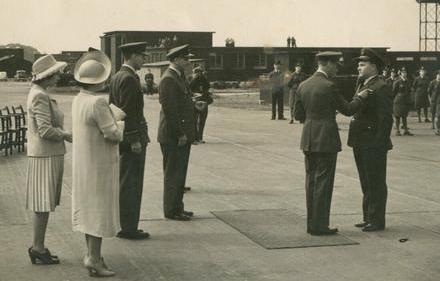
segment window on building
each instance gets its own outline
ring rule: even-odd
[[[245,57],[246,57],[244,53],[235,53],[237,54],[233,54],[232,61],[232,67],[236,69],[245,69],[246,64]]]
[[[420,61],[437,61],[437,57],[420,57]]]
[[[397,56],[396,61],[412,61],[415,59],[412,57],[398,57]]]
[[[255,68],[267,68],[267,55],[265,54],[258,54],[256,58],[255,64]]]
[[[222,69],[223,67],[223,55],[219,55],[215,53],[210,53],[209,56],[209,68],[214,69]]]

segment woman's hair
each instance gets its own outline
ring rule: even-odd
[[[57,72],[54,73],[48,76],[41,79],[32,81],[32,83],[39,85],[40,85],[51,79],[57,74],[59,73]]]

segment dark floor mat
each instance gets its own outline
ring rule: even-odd
[[[312,236],[306,233],[306,222],[304,217],[299,216],[292,211],[283,209],[276,210],[249,210],[227,211],[216,211],[212,212],[216,217],[226,223],[240,232],[256,243],[267,249],[296,248],[327,246],[352,245],[360,244],[347,238],[340,234],[328,236]]]

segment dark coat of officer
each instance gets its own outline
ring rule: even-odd
[[[300,83],[306,80],[307,76],[302,72],[299,73],[295,72],[294,72],[291,77],[287,85],[289,89],[289,106],[292,110],[294,108],[295,96]]]
[[[299,85],[297,97],[295,101],[294,112],[295,119],[304,122],[301,138],[301,142],[300,147],[303,151],[305,155],[306,179],[307,223],[307,229],[311,234],[315,231],[324,231],[328,228],[331,202],[335,173],[337,154],[341,149],[341,142],[336,121],[336,110],[345,115],[353,115],[362,103],[361,99],[357,97],[350,103],[346,102],[338,90],[334,82],[328,78],[324,73],[317,71],[309,78]]]
[[[392,91],[394,96],[393,109],[393,115],[396,117],[405,117],[408,115],[410,108],[411,104],[410,83],[407,79],[405,80],[404,81],[401,77],[393,83],[393,87]]]
[[[191,92],[183,70],[176,65],[171,64],[169,68],[163,73],[159,87],[159,100],[161,107],[157,141],[160,143],[163,156],[164,184],[164,193],[163,200],[164,216],[167,218],[186,217],[183,215],[184,209],[183,197],[191,145],[195,138],[194,105]],[[170,60],[173,56],[187,51],[187,44],[170,50],[167,56]],[[178,139],[184,135],[187,137],[186,145],[178,146]]]
[[[121,232],[128,233],[137,233],[140,213],[144,174],[146,147],[149,141],[147,125],[143,112],[144,106],[143,95],[139,78],[135,72],[128,65],[123,65],[119,71],[112,77],[110,84],[110,91],[109,102],[114,104],[126,113],[124,133],[124,138],[120,145],[120,214]],[[131,145],[138,142],[141,144],[141,153],[136,153],[131,150]],[[143,48],[145,49],[146,42]]]
[[[440,128],[440,80],[435,79],[430,82],[428,89],[428,93],[430,97],[431,101],[432,125],[434,130],[436,127],[438,131]]]
[[[350,123],[348,138],[348,146],[352,147],[359,175],[363,197],[362,205],[363,213],[363,219],[366,224],[371,224],[381,229],[385,227],[385,215],[387,196],[386,173],[387,153],[392,147],[390,136],[392,129],[393,120],[392,116],[393,104],[391,89],[381,77],[376,76],[363,85],[359,85],[357,92],[367,89],[373,90],[366,100],[359,111],[355,114]]]
[[[201,73],[192,79],[190,83],[190,89],[193,94],[198,93],[202,95],[195,101],[201,101],[206,102],[207,105],[212,104],[213,100],[209,91],[210,86],[209,82],[205,76]],[[195,109],[196,134],[196,141],[203,141],[203,134],[206,121],[208,114],[208,105],[202,110]],[[203,71],[200,69],[196,69],[196,71]]]
[[[271,86],[272,108],[272,119],[275,119],[277,112],[278,114],[278,119],[283,119],[284,117],[284,76],[282,71],[280,70],[273,70],[273,71],[269,73],[270,84]],[[281,63],[280,62],[276,62],[276,64],[280,65]]]
[[[415,107],[416,109],[429,107],[428,90],[429,85],[430,81],[429,81],[428,77],[424,76],[425,77],[418,76],[414,81],[412,87],[414,91],[415,95]]]

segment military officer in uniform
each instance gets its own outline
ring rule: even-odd
[[[282,62],[278,61],[274,63],[274,69],[270,74],[269,72],[269,77],[271,85],[272,107],[272,120],[275,120],[277,112],[278,112],[278,120],[287,120],[284,117],[284,76],[280,68]],[[278,106],[278,110],[277,109]]]
[[[294,105],[296,93],[299,85],[302,82],[306,79],[306,75],[302,72],[302,65],[298,62],[295,67],[295,70],[292,75],[288,83],[289,93],[289,104],[291,115],[290,125],[294,123]]]
[[[124,135],[123,140],[120,144],[120,218],[121,230],[117,237],[129,239],[144,239],[149,238],[150,234],[138,228],[140,213],[143,185],[145,163],[146,149],[149,140],[147,123],[143,113],[144,103],[142,90],[139,78],[135,71],[140,70],[145,58],[145,50],[147,43],[143,42],[136,42],[122,45],[119,47],[122,53],[124,60],[122,67],[112,78],[110,84],[110,91],[109,102],[115,105],[121,109],[126,113]]]
[[[390,75],[385,81],[390,88],[391,90],[392,88],[394,83],[398,78],[398,76],[396,71],[393,67],[390,71]]]
[[[171,64],[161,77],[161,81],[159,85],[159,100],[161,107],[158,135],[158,142],[160,143],[163,157],[164,183],[164,194],[163,199],[164,217],[174,220],[187,221],[193,216],[193,212],[185,210],[183,200],[185,181],[186,177],[191,146],[195,139],[194,105],[189,85],[185,75],[185,69],[189,64],[189,45],[184,45],[172,49],[166,54]]]
[[[431,122],[428,118],[428,106],[429,108],[428,87],[430,82],[429,79],[426,74],[426,71],[423,66],[422,66],[419,71],[419,75],[414,81],[412,87],[412,89],[415,93],[415,107],[417,111],[418,118],[418,122],[420,123],[422,122],[421,115],[421,109],[423,109],[423,111],[425,119],[424,118],[425,123],[429,123]]]
[[[402,127],[404,131],[403,135],[410,136],[414,135],[408,130],[407,121],[407,117],[410,109],[411,103],[410,88],[410,84],[407,77],[407,71],[405,67],[402,67],[400,71],[400,76],[393,84],[392,92],[394,97],[393,108],[393,114],[395,118],[396,122],[396,136],[401,136],[400,127],[400,120],[402,120]]]
[[[200,95],[196,99],[195,117],[196,129],[196,139],[194,144],[202,144],[206,142],[203,139],[203,134],[206,121],[208,113],[208,105],[212,103],[213,100],[209,91],[210,86],[209,82],[206,77],[203,73],[203,69],[201,67],[197,67],[193,69],[193,77],[190,83],[190,88],[193,94],[193,95],[198,94]],[[200,106],[197,105],[200,104]]]
[[[376,231],[385,229],[385,215],[387,196],[386,174],[387,162],[387,153],[392,147],[390,136],[392,129],[393,117],[392,119],[393,107],[393,101],[391,93],[391,89],[379,74],[380,69],[383,64],[383,58],[372,49],[361,49],[361,55],[358,59],[359,83],[356,93],[368,89],[372,91],[359,111],[355,114],[350,123],[348,138],[348,145],[353,148],[354,157],[358,171],[363,197],[362,205],[363,213],[363,221],[354,225],[365,231]]]
[[[428,93],[430,97],[431,101],[432,124],[432,129],[434,129],[436,135],[440,135],[440,69],[437,73],[436,78],[430,82],[428,89]]]
[[[350,103],[345,101],[332,79],[337,74],[338,59],[343,55],[339,52],[323,52],[316,55],[318,62],[318,70],[309,78],[300,84],[295,102],[294,113],[296,119],[304,122],[300,146],[305,155],[306,185],[307,225],[307,232],[313,235],[329,235],[336,234],[338,230],[334,228],[329,228],[329,218],[336,164],[337,154],[341,149],[341,143],[336,120],[336,111],[348,116],[354,114],[360,107],[368,94],[367,90],[358,93]]]

